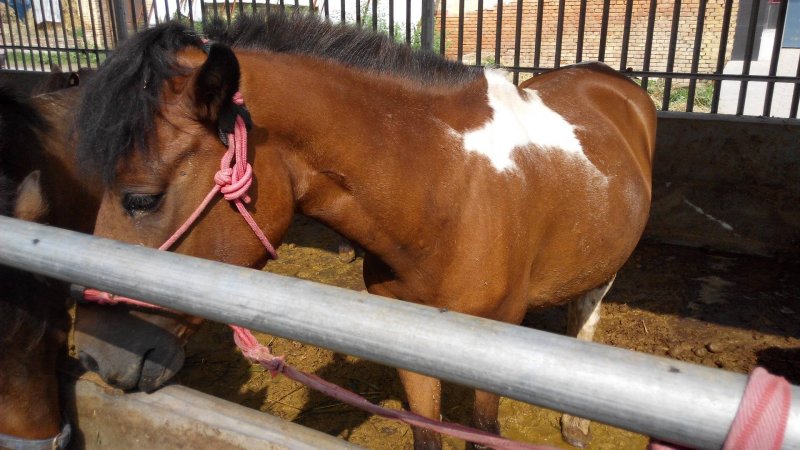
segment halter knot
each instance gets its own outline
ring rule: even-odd
[[[250,198],[247,193],[252,183],[252,176],[253,170],[250,164],[246,163],[244,176],[237,176],[236,172],[230,167],[220,169],[214,176],[215,183],[220,187],[220,191],[226,200],[231,201],[239,199],[246,203],[250,203]]]

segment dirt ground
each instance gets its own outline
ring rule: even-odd
[[[744,373],[758,364],[800,385],[800,261],[756,258],[643,242],[620,273],[604,304],[596,340],[610,345]],[[235,349],[229,330],[223,325],[207,323],[189,343],[185,368],[177,377],[181,384],[311,427],[373,449],[411,449],[411,433],[407,426],[369,415],[313,392],[283,377],[272,378],[268,372],[245,361]],[[406,404],[400,382],[392,368],[285,339],[259,334],[259,339],[292,364],[362,394],[373,402],[398,409]],[[265,270],[357,290],[364,289],[361,273],[362,258],[349,263],[340,261],[337,254],[338,236],[310,220],[298,216],[280,253],[280,260],[269,263]],[[502,398],[500,413],[502,435],[512,438],[570,449],[559,437],[558,413]],[[644,436],[600,424],[593,424],[590,449],[642,449],[648,441]],[[472,391],[466,388],[445,383],[442,416],[448,421],[467,423],[471,413]],[[524,325],[561,333],[566,326],[563,308],[529,314]],[[464,449],[464,442],[445,437],[446,449]]]

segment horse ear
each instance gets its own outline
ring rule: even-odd
[[[240,71],[237,58],[231,49],[224,45],[216,44],[210,47],[206,61],[200,68],[195,78],[193,93],[193,99],[196,116],[201,120],[216,123],[223,108],[229,104],[234,94],[238,91],[239,85]]]
[[[41,186],[40,176],[40,171],[36,170],[27,175],[17,189],[17,197],[15,205],[14,217],[24,220],[36,222],[42,221],[49,210],[49,206]]]

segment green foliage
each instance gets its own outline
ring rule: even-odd
[[[21,69],[27,67],[30,69],[39,69],[43,67],[47,70],[51,64],[59,65],[64,71],[69,70],[70,63],[73,70],[77,70],[78,66],[83,67],[96,67],[106,58],[104,53],[97,54],[90,51],[74,51],[76,50],[54,52],[56,51],[44,52],[25,50],[7,50],[7,56],[6,67],[11,68],[17,67]]]
[[[710,112],[714,91],[714,84],[710,81],[696,81],[695,94],[693,105],[693,111],[698,112]],[[685,83],[681,85],[672,84],[669,95],[668,111],[686,111],[689,93],[689,87]],[[660,109],[662,105],[665,94],[665,83],[664,79],[650,79],[647,86],[647,92],[653,100],[655,105]],[[641,85],[641,79],[636,81]]]

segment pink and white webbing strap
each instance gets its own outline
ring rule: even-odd
[[[791,386],[785,378],[773,375],[761,367],[757,367],[751,374],[734,420],[722,450],[779,450],[783,442],[791,404]]]
[[[791,404],[791,386],[785,378],[773,375],[763,368],[757,366],[751,373],[736,414],[723,446],[723,450],[779,450],[782,445],[788,420]],[[687,448],[653,440],[647,450],[673,450]]]

